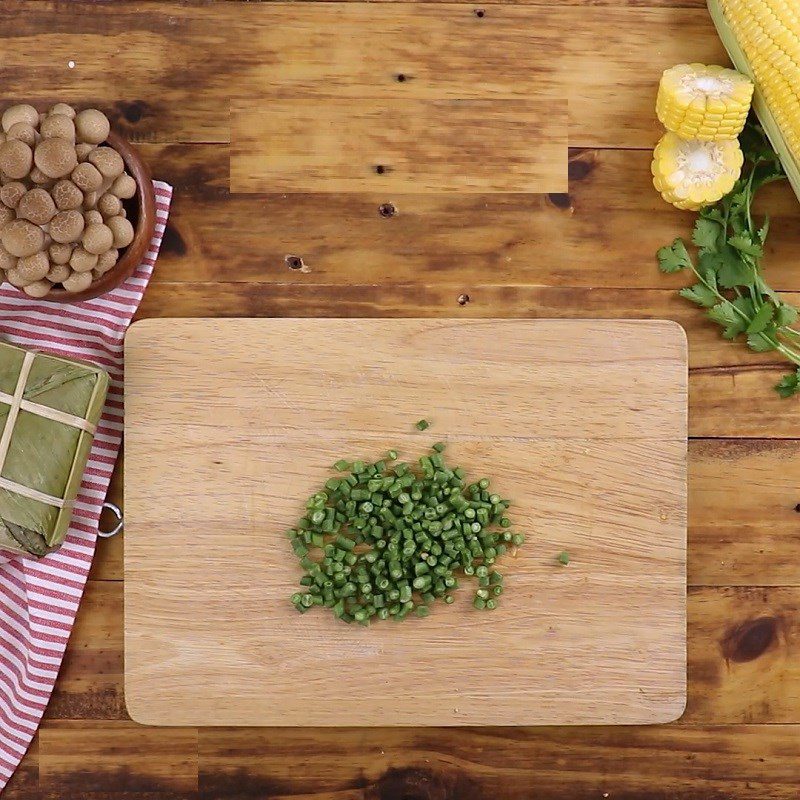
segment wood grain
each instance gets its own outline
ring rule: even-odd
[[[47,100],[68,96],[79,104],[99,104],[109,111],[119,131],[135,141],[227,142],[230,138],[228,104],[232,99],[266,103],[278,97],[429,99],[556,99],[569,102],[571,144],[592,147],[651,147],[660,134],[653,113],[654,88],[662,69],[682,62],[727,63],[705,8],[495,5],[480,18],[474,5],[407,3],[138,3],[122,0],[112,3],[6,0],[0,9],[0,31],[8,32],[3,39],[5,94]],[[38,36],[47,46],[36,46]],[[409,76],[398,83],[397,74]]]
[[[230,162],[230,187],[234,193],[281,192],[316,192],[329,193],[375,191],[427,193],[537,193],[567,191],[567,109],[566,102],[461,100],[329,100],[322,104],[300,99],[271,101],[267,106],[250,101],[237,102],[232,109],[232,140]]]
[[[685,338],[671,323],[411,320],[174,320],[139,323],[126,340],[126,699],[134,718],[149,724],[544,724],[594,722],[652,722],[674,719],[683,711],[685,684]],[[286,601],[299,576],[280,534],[297,518],[297,501],[323,483],[333,462],[344,453],[382,452],[389,443],[403,452],[417,453],[429,437],[412,430],[421,408],[431,417],[456,464],[494,476],[503,493],[515,499],[515,523],[542,541],[539,547],[516,551],[505,589],[520,598],[493,616],[468,615],[470,597],[462,593],[453,609],[435,610],[425,624],[407,625],[401,637],[390,623],[366,630],[338,623],[328,614],[307,615],[300,635],[297,616]],[[571,553],[569,572],[553,562],[562,548]],[[547,632],[530,631],[531,616],[547,621]],[[293,677],[302,663],[304,690],[296,691]],[[164,345],[179,338],[181,350]]]

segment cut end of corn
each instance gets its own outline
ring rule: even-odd
[[[655,187],[666,201],[681,209],[696,210],[716,202],[731,191],[741,172],[743,161],[743,155],[737,140],[710,141],[688,140],[668,131],[656,146],[651,167]]]
[[[753,84],[747,77],[733,70],[714,65],[710,66],[695,63],[678,65],[663,72],[659,87],[656,106],[658,118],[667,130],[685,139],[697,139],[703,141],[717,141],[735,139],[742,131],[749,111],[753,92]]]
[[[797,170],[800,159],[800,4],[795,0],[707,0],[724,45],[739,69],[752,75],[756,86],[755,109],[773,145],[781,156],[788,173],[800,197],[800,175]]]

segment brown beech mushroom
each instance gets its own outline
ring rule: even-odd
[[[16,209],[20,200],[27,190],[25,184],[17,181],[6,184],[0,188],[0,201],[9,208]]]
[[[120,215],[122,208],[122,203],[118,196],[110,193],[106,193],[99,198],[97,202],[97,209],[104,218],[116,216]]]
[[[121,156],[117,151],[110,147],[105,146],[97,148],[90,153],[87,160],[97,168],[103,177],[113,179],[118,177],[124,172],[124,162]]]
[[[59,266],[68,264],[70,258],[74,249],[74,245],[66,243],[53,243],[48,249],[50,261],[55,265]]]
[[[83,246],[88,252],[99,256],[101,254],[111,249],[114,242],[114,235],[111,229],[104,224],[100,223],[94,223],[87,226],[84,231],[82,240]]]
[[[0,232],[8,224],[14,220],[16,216],[13,210],[9,208],[4,205],[0,205]]]
[[[126,173],[124,173],[115,180],[110,189],[110,193],[122,199],[130,199],[135,195],[137,187],[134,178]]]
[[[54,186],[51,191],[56,207],[60,210],[78,209],[82,206],[84,199],[82,191],[70,180],[65,179],[57,182]]]
[[[28,295],[35,298],[44,298],[50,291],[53,285],[47,280],[43,279],[29,284],[23,287],[23,291]]]
[[[7,177],[18,180],[26,177],[30,171],[33,160],[33,153],[30,146],[17,139],[9,139],[0,146],[0,169]]]
[[[0,268],[4,271],[15,268],[18,260],[15,256],[11,255],[4,247],[0,246]]]
[[[62,115],[67,116],[70,120],[74,120],[76,115],[75,109],[71,106],[65,103],[57,103],[51,107],[48,113],[48,116],[55,115]]]
[[[22,258],[35,254],[43,248],[44,242],[44,233],[40,227],[25,220],[15,220],[4,227],[0,234],[0,241],[5,249],[9,254]]]
[[[107,219],[105,224],[111,229],[113,236],[113,246],[118,249],[126,247],[133,241],[134,235],[134,229],[130,222],[122,216],[118,216]]]
[[[76,151],[76,155],[80,164],[87,160],[89,154],[95,149],[95,145],[84,143],[80,143],[75,146]]]
[[[71,177],[72,182],[84,192],[96,192],[100,187],[104,178],[101,173],[92,163],[85,162],[77,165],[72,172]]]
[[[30,172],[29,177],[32,183],[48,188],[52,188],[55,184],[55,180],[44,174],[38,167],[34,166]]]
[[[50,267],[49,260],[47,254],[43,251],[34,254],[30,256],[19,259],[16,268],[18,273],[29,283],[43,279],[49,271]]]
[[[33,106],[26,104],[19,104],[10,107],[3,112],[1,124],[3,131],[7,133],[13,125],[19,122],[23,122],[33,127],[37,127],[39,120],[39,114]]]
[[[46,276],[47,280],[54,284],[61,283],[72,274],[71,268],[66,264],[53,264]]]
[[[56,206],[49,192],[42,188],[35,188],[28,191],[20,200],[17,207],[17,216],[22,219],[26,219],[38,225],[46,225],[56,215]]]
[[[98,192],[85,192],[84,195],[83,210],[90,210],[96,207],[98,196]]]
[[[6,271],[6,278],[9,283],[18,288],[24,288],[30,281],[26,280],[20,272],[15,267]]]
[[[7,140],[15,139],[23,142],[30,147],[34,146],[36,142],[36,131],[34,127],[24,122],[18,122],[11,127],[6,136]]]
[[[69,262],[70,266],[77,272],[91,272],[97,264],[98,258],[97,254],[91,253],[86,250],[82,247],[78,245],[73,252]]]
[[[68,210],[59,212],[51,221],[50,224],[49,233],[55,243],[69,243],[76,242],[80,237],[84,229],[84,218],[80,211],[76,210]]]
[[[87,109],[78,113],[75,118],[75,123],[77,138],[78,142],[96,145],[104,142],[107,138],[110,131],[110,124],[108,118],[100,111],[96,109]]]
[[[40,134],[43,139],[56,138],[62,138],[74,144],[75,140],[75,126],[73,120],[66,115],[56,114],[51,114],[40,125]]]
[[[70,174],[77,165],[77,158],[75,149],[72,143],[61,137],[43,139],[36,147],[34,153],[34,160],[37,167],[46,175],[51,178],[61,178]]]
[[[119,251],[116,249],[110,249],[98,256],[98,261],[95,267],[95,271],[98,275],[102,275],[109,271],[117,263],[119,256]]]
[[[74,272],[62,282],[62,284],[65,290],[71,293],[75,293],[80,292],[86,289],[91,285],[93,276],[91,271],[85,272]]]
[[[88,226],[94,224],[104,224],[104,220],[100,212],[95,209],[90,209],[92,210],[85,211],[84,214],[85,225]]]

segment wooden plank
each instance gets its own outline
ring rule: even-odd
[[[688,584],[692,586],[800,585],[800,543],[796,534],[799,519],[796,507],[800,501],[800,443],[796,440],[694,440],[689,441],[689,460]],[[121,536],[98,543],[92,574],[95,579],[122,580],[123,541]],[[122,505],[121,471],[117,470],[110,495],[111,501]]]
[[[796,727],[743,725],[730,727],[550,728],[427,730],[380,729],[314,730],[204,730],[200,732],[200,787],[207,796],[226,797],[245,790],[248,796],[285,800],[360,800],[404,798],[527,800],[536,796],[552,800],[593,800],[599,798],[694,800],[733,798],[744,800],[794,800],[800,775],[800,738]]]
[[[656,83],[663,68],[683,62],[725,63],[724,51],[703,8],[668,8],[496,5],[479,18],[474,5],[408,3],[250,3],[95,3],[83,0],[29,3],[7,0],[0,10],[6,95],[51,100],[69,97],[77,103],[99,104],[109,111],[120,131],[137,141],[229,141],[228,101],[239,99],[267,103],[276,96],[405,99],[454,99],[551,98],[569,102],[573,146],[651,147],[660,133],[653,110]],[[125,99],[120,98],[120,82],[124,77]]]
[[[382,320],[172,320],[135,325],[126,338],[126,696],[129,713],[145,724],[413,725],[637,723],[673,720],[683,711],[685,686],[686,388],[685,337],[677,326],[661,322]],[[518,599],[491,616],[472,612],[470,592],[458,592],[453,610],[440,603],[425,623],[410,624],[399,638],[391,622],[366,630],[337,622],[328,611],[299,619],[287,600],[300,576],[281,533],[297,521],[298,499],[307,497],[330,476],[330,465],[345,453],[381,453],[390,444],[405,453],[418,453],[431,439],[412,428],[421,410],[428,409],[455,465],[493,476],[502,494],[514,498],[513,524],[543,540],[545,553],[515,549],[504,588]],[[554,562],[562,548],[572,554],[569,575]],[[297,663],[308,681],[302,693],[293,690]],[[531,613],[548,623],[537,636],[529,626]],[[455,352],[453,341],[469,341],[469,349]],[[485,707],[485,685],[491,685],[491,709]],[[176,337],[181,351],[161,346]],[[525,682],[513,678],[525,663]]]
[[[652,188],[649,153],[573,149],[569,159],[569,195],[410,195],[393,193],[230,196],[227,191],[229,149],[214,145],[172,146],[142,148],[156,175],[173,183],[178,190],[155,280],[289,282],[336,284],[461,283],[464,287],[477,283],[593,288],[660,288],[683,285],[686,276],[662,276],[656,268],[655,251],[679,235],[689,236],[695,216],[664,203]],[[800,230],[795,223],[797,201],[787,184],[766,189],[761,210],[770,214],[772,222],[765,267],[774,288],[800,291],[794,255],[800,248]],[[310,272],[291,272],[284,259],[287,255],[301,256]],[[380,206],[392,203],[394,216],[381,217]]]
[[[44,797],[99,799],[103,797],[142,800],[187,800],[198,795],[198,734],[194,729],[163,729],[145,728],[126,723],[103,722],[64,727],[43,723],[39,733],[39,785]]]
[[[270,101],[269,105],[243,99],[232,106],[231,191],[236,193],[279,192],[314,192],[331,193],[373,191],[470,194],[567,192],[567,103],[523,100],[335,100],[311,104],[302,98]]]
[[[800,623],[800,587],[795,573],[792,587],[694,587],[688,592],[688,707],[681,724],[702,725],[724,723],[800,723],[800,695],[794,647]],[[89,581],[61,673],[45,719],[97,720],[127,718],[124,701],[123,656],[123,584],[118,581]],[[321,728],[308,735],[326,736]],[[544,551],[544,546],[532,540],[532,546]],[[284,728],[281,735],[290,735]]]
[[[690,699],[684,720],[741,723],[768,720],[774,723],[796,721],[800,710],[800,666],[794,652],[800,629],[800,593],[797,588],[779,588],[742,587],[726,589],[693,589],[689,613],[689,647]]]

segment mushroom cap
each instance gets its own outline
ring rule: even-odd
[[[76,151],[76,155],[80,164],[87,160],[89,154],[95,149],[95,145],[90,144],[86,143],[80,143],[75,146]]]
[[[9,177],[16,180],[26,177],[30,171],[33,160],[33,153],[30,146],[17,139],[7,139],[0,147],[0,170]]]
[[[51,178],[61,178],[70,174],[78,164],[74,145],[66,139],[59,137],[54,138],[44,139],[36,146],[34,153],[34,160],[37,167],[46,175]]]
[[[94,271],[100,275],[103,275],[115,266],[119,258],[119,250],[111,248],[98,256],[98,261]]]
[[[38,126],[39,115],[35,108],[28,104],[18,104],[8,108],[3,112],[1,124],[4,132],[8,132],[12,125],[18,122],[25,122],[34,127]]]
[[[60,212],[51,220],[50,225],[49,232],[54,242],[61,243],[69,243],[76,242],[80,237],[84,228],[84,219],[82,213],[78,210],[66,210]]]
[[[74,272],[62,282],[65,290],[71,293],[74,293],[82,291],[86,289],[91,285],[92,279],[92,274],[91,270],[86,272]]]
[[[112,249],[114,241],[114,235],[111,230],[105,224],[99,223],[94,223],[87,226],[84,231],[83,238],[83,247],[90,253],[98,255]]]
[[[20,275],[30,282],[37,281],[43,279],[50,269],[50,265],[47,252],[41,251],[25,258],[20,258],[16,268]]]
[[[127,172],[123,172],[111,185],[110,193],[127,201],[136,194],[136,182]]]
[[[115,179],[123,173],[125,165],[121,155],[111,147],[104,146],[94,149],[88,156],[87,160],[96,167],[104,178]]]
[[[20,200],[27,190],[25,184],[20,182],[15,181],[4,185],[0,190],[0,201],[9,208],[16,209]]]
[[[110,124],[108,118],[100,111],[96,109],[85,109],[77,114],[75,118],[75,123],[77,138],[78,142],[93,144],[99,144],[107,139],[110,129]]]
[[[53,265],[67,265],[74,249],[74,244],[56,242],[51,245],[48,250],[50,259]]]
[[[77,209],[82,206],[84,198],[82,191],[69,179],[62,179],[56,183],[51,192],[53,198],[58,209],[63,210]]]
[[[17,258],[6,251],[4,247],[0,246],[0,270],[6,270],[15,268],[18,260]]]
[[[48,188],[52,188],[55,184],[56,181],[43,173],[38,167],[34,166],[31,170],[29,176],[28,176],[32,183]]]
[[[100,187],[102,183],[103,177],[99,170],[91,163],[85,162],[77,165],[72,172],[71,177],[72,182],[84,192],[96,192]]]
[[[76,113],[75,109],[71,106],[65,103],[56,103],[49,109],[48,115],[63,115],[68,117],[69,119],[74,120]]]
[[[44,233],[40,227],[26,220],[15,220],[4,227],[0,234],[0,241],[7,252],[21,258],[32,255],[41,250],[44,244]]]
[[[6,270],[6,278],[9,283],[18,288],[23,288],[31,282],[24,277],[17,268],[14,268]]]
[[[83,210],[90,210],[95,209],[98,197],[98,192],[85,192],[84,195]]]
[[[82,247],[78,245],[73,252],[69,264],[77,272],[91,272],[97,263],[98,259],[97,254],[91,253],[86,250]]]
[[[16,217],[14,211],[4,205],[0,205],[0,231],[9,223],[13,221]]]
[[[53,283],[62,283],[73,272],[66,262],[63,264],[53,264],[45,277]]]
[[[105,224],[110,228],[113,234],[113,246],[118,249],[126,247],[133,241],[134,235],[134,230],[132,225],[128,220],[121,216],[117,216],[108,219]]]
[[[29,284],[22,289],[28,295],[35,298],[44,298],[50,291],[53,285],[47,280],[43,279]]]
[[[20,200],[17,207],[17,216],[22,219],[26,219],[38,225],[45,225],[56,215],[56,206],[49,192],[42,188],[35,188],[28,191]]]
[[[120,215],[122,208],[122,201],[116,196],[110,192],[101,196],[97,202],[97,208],[103,217],[111,217]]]
[[[40,129],[40,133],[43,139],[56,138],[62,138],[74,144],[75,139],[75,124],[71,118],[62,114],[50,114],[41,124]]]
[[[84,212],[84,219],[87,226],[93,224],[103,224],[104,220],[101,213],[95,209],[91,209]]]
[[[6,136],[6,140],[13,139],[25,142],[29,147],[33,147],[36,142],[36,131],[33,126],[25,122],[16,122],[9,130]]]

